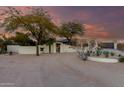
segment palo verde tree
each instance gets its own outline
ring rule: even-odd
[[[4,21],[4,25],[7,31],[13,31],[19,28],[20,27],[24,29],[25,31],[29,31],[30,32],[32,37],[35,39],[36,43],[36,55],[39,56],[39,46],[37,46],[44,43],[44,40],[46,40],[47,36],[54,34],[57,34],[57,30],[58,30],[57,26],[50,20],[52,20],[49,14],[41,8],[32,8],[32,11],[27,14],[22,14],[17,10],[13,8],[12,10],[11,8],[11,12],[14,12],[10,14],[12,15],[10,16]]]
[[[83,25],[78,22],[66,22],[68,23],[63,23],[61,27],[60,35],[64,37],[69,41],[67,42],[71,42],[72,41],[72,37],[76,35],[83,35],[85,30],[86,29],[82,26]]]

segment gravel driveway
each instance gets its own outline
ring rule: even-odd
[[[1,87],[5,86],[14,87],[12,86],[23,87],[113,87],[124,86],[124,64],[122,63],[115,63],[117,64],[107,63],[90,62],[88,61],[84,62],[78,57],[76,53],[64,53],[62,54],[44,54],[37,57],[38,56],[32,55],[16,55],[10,56],[4,55],[0,55],[0,85]]]

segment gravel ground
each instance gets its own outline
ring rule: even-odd
[[[61,54],[44,54],[37,57],[38,56],[32,55],[14,55],[10,56],[4,55],[0,55],[0,86],[3,87],[7,86],[12,87],[16,86],[17,87],[122,87],[120,86],[124,87],[124,64],[122,63],[114,63],[116,64],[109,63],[105,63],[91,62],[87,61],[85,62],[80,59],[77,55],[76,53],[65,53]]]

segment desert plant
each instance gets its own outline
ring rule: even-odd
[[[109,52],[108,51],[104,51],[103,53],[107,59],[109,56]]]
[[[124,62],[124,56],[123,56],[119,58],[119,62]]]
[[[116,54],[113,52],[110,53],[112,57],[113,56]]]
[[[92,52],[92,55],[95,56],[97,54],[94,52]]]
[[[120,53],[118,56],[119,57],[121,57]]]
[[[99,50],[96,51],[96,56],[100,56],[101,55],[101,51]]]
[[[90,56],[91,55],[90,51],[87,51],[87,56]]]
[[[123,55],[119,54],[118,57],[121,57]]]
[[[109,52],[106,52],[105,57],[108,58],[109,56]]]

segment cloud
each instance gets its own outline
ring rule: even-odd
[[[92,37],[96,37],[100,38],[98,37],[103,38],[107,38],[109,35],[110,34],[106,31],[105,30],[104,26],[97,24],[84,24],[85,30],[86,28],[85,36]]]

